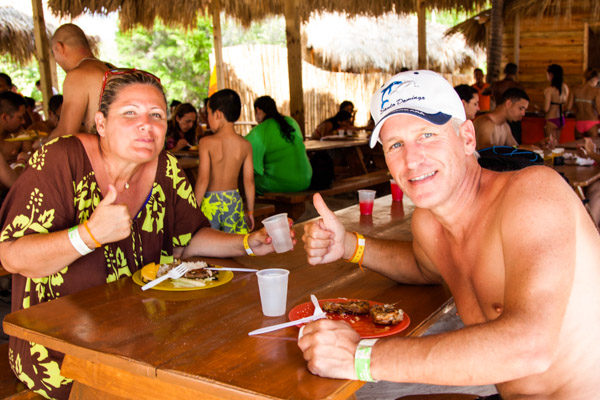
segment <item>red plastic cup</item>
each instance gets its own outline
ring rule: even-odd
[[[375,202],[361,202],[359,203],[360,209],[360,213],[363,215],[371,215],[373,211],[374,203]]]
[[[396,180],[391,179],[390,181],[391,187],[392,200],[395,201],[400,201],[400,203],[403,199],[403,193],[400,187],[395,181]]]
[[[359,198],[360,213],[363,215],[371,215],[373,211],[374,202],[376,191],[372,190],[358,190]]]

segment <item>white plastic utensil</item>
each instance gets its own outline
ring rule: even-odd
[[[144,291],[151,288],[168,279],[177,279],[182,277],[189,270],[186,266],[182,264],[177,267],[172,269],[166,274],[158,278],[153,280],[140,288]]]
[[[322,310],[318,301],[318,300],[314,294],[310,294],[311,300],[315,308],[313,315],[322,314],[323,314],[323,310]]]
[[[323,318],[327,315],[325,313],[310,316],[293,321],[285,323],[275,325],[255,330],[248,333],[250,336],[269,332],[279,330],[284,328],[298,325],[310,322],[319,319]]]
[[[231,271],[250,272],[256,272],[259,270],[257,269],[246,268],[230,267],[207,267],[203,269],[218,271]]]
[[[311,293],[311,300],[314,306],[315,306],[315,310],[312,316],[310,316],[296,320],[285,323],[275,325],[255,330],[248,333],[250,336],[269,332],[281,329],[288,327],[302,324],[316,320],[321,319],[326,317],[326,313],[323,312],[320,306],[316,297]]]

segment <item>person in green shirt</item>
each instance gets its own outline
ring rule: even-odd
[[[275,101],[269,96],[262,96],[255,100],[254,105],[256,120],[260,124],[253,128],[246,138],[252,145],[256,192],[260,194],[267,192],[295,192],[307,189],[311,183],[312,173],[312,168],[306,153],[300,128],[295,120],[290,117],[281,115],[278,111]]]

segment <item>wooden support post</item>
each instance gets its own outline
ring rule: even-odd
[[[513,62],[517,65],[519,65],[520,53],[520,16],[516,14],[514,21],[514,39],[513,44],[514,60]]]
[[[217,90],[221,90],[225,87],[224,72],[224,68],[222,50],[222,38],[220,18],[220,0],[211,0],[212,13],[213,29],[213,33],[215,56],[215,63],[217,74]]]
[[[40,79],[42,91],[44,114],[47,119],[48,113],[48,108],[49,100],[52,95],[52,75],[50,65],[50,49],[48,39],[46,33],[46,27],[44,19],[43,9],[41,0],[32,0],[32,4],[34,27],[36,50],[36,55],[39,65]]]
[[[418,31],[418,69],[428,69],[427,54],[427,46],[426,42],[427,38],[426,29],[426,9],[424,0],[416,0],[417,2]]]
[[[302,73],[302,56],[300,30],[301,29],[300,18],[300,5],[299,0],[284,0],[284,11],[286,22],[286,34],[287,46],[288,68],[290,95],[290,116],[297,121],[303,133],[306,137],[305,129],[306,130],[304,112]]]

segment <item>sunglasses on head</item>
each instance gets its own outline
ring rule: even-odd
[[[153,79],[159,83],[161,83],[160,78],[146,71],[133,68],[114,68],[116,69],[107,70],[104,75],[102,85],[101,91],[99,99],[99,107],[101,102],[105,89],[107,83],[110,77],[114,75],[118,75],[131,74],[137,72],[141,73]]]

